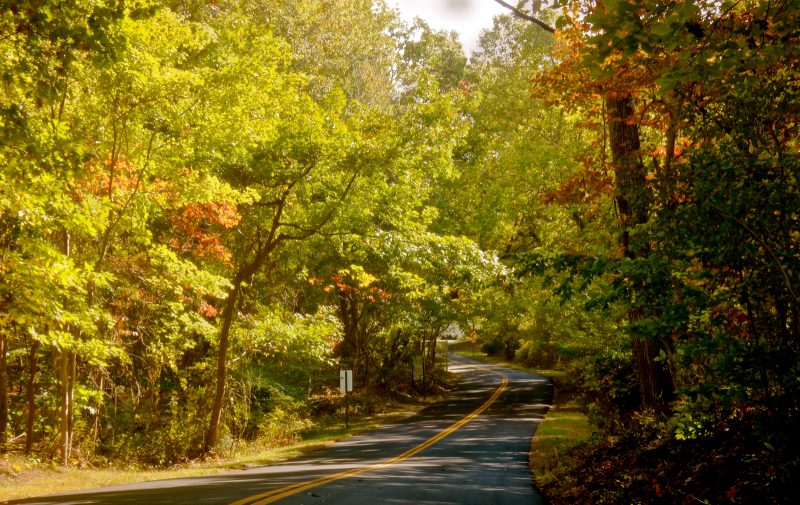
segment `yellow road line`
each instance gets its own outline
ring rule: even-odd
[[[383,468],[400,462],[411,457],[453,433],[482,413],[495,401],[505,389],[508,383],[508,379],[503,373],[495,372],[501,375],[502,379],[501,383],[490,398],[474,411],[437,434],[418,445],[392,458],[382,462],[367,466],[348,470],[306,481],[289,485],[239,500],[229,505],[265,505],[328,483],[363,473]]]

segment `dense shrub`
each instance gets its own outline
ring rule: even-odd
[[[578,361],[585,357],[589,350],[575,345],[566,345],[559,343],[539,341],[540,340],[527,340],[521,343],[515,354],[515,361],[527,367],[542,368],[559,369],[567,367],[573,362]]]
[[[272,448],[285,446],[297,442],[300,438],[303,432],[313,428],[313,422],[297,408],[286,408],[278,407],[267,414],[263,416],[262,420],[258,427],[258,434],[257,445],[261,447]]]
[[[614,351],[601,354],[594,358],[583,374],[582,383],[589,414],[592,422],[602,429],[611,432],[618,432],[622,430],[631,414],[640,404],[638,383],[631,353],[622,351]]]
[[[496,356],[501,355],[507,359],[510,360],[514,358],[516,352],[520,345],[519,338],[515,336],[505,335],[498,335],[484,342],[481,346],[481,351],[488,355]]]
[[[700,437],[682,440],[670,435],[670,427],[651,415],[637,414],[630,417],[627,429],[616,436],[604,438],[577,448],[564,457],[572,463],[558,468],[556,476],[541,489],[552,505],[588,505],[632,503],[675,504],[708,503],[749,503],[792,504],[797,502],[794,484],[800,462],[797,420],[789,418],[774,421],[765,409],[753,408],[716,423]],[[780,448],[765,445],[753,436],[753,427],[772,423],[785,437]]]
[[[534,340],[523,341],[517,350],[515,356],[515,361],[527,367],[548,368],[554,368],[559,361],[558,350],[556,345],[548,342],[542,342]]]

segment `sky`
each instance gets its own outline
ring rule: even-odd
[[[466,53],[470,54],[477,46],[478,37],[481,30],[492,27],[492,18],[499,14],[509,12],[493,0],[387,0],[388,6],[398,8],[403,18],[410,22],[416,17],[422,18],[433,28],[443,30],[454,30],[459,32],[461,41]]]

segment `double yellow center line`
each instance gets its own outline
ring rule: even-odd
[[[403,461],[415,455],[453,433],[471,421],[491,406],[505,389],[508,383],[508,377],[501,373],[495,372],[502,376],[502,382],[489,399],[471,413],[425,441],[399,455],[382,462],[362,467],[352,469],[307,481],[296,483],[242,499],[232,503],[229,505],[266,505],[319,486],[367,472],[380,469]]]

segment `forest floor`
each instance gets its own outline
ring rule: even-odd
[[[341,423],[320,428],[292,445],[266,450],[255,451],[242,448],[235,455],[188,462],[167,468],[125,468],[111,467],[97,468],[90,466],[62,466],[12,454],[0,455],[0,502],[16,499],[115,485],[156,480],[219,474],[287,460],[316,450],[348,437],[408,418],[439,398],[432,396],[418,401],[386,403],[379,413],[368,416],[351,418],[348,430]]]

